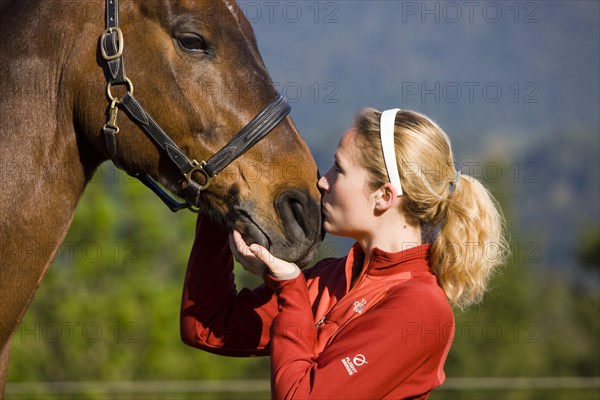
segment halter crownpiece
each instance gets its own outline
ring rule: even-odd
[[[387,110],[381,113],[380,124],[381,145],[388,176],[390,182],[395,188],[397,192],[397,196],[401,196],[403,193],[398,168],[396,159],[394,137],[394,131],[396,114],[401,110],[399,108]]]

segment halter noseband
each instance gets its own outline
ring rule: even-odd
[[[147,186],[174,212],[187,208],[196,212],[201,192],[207,188],[215,176],[264,137],[282,120],[289,114],[291,108],[284,97],[278,93],[273,101],[228,142],[223,148],[206,161],[199,162],[189,158],[152,118],[133,95],[133,83],[126,77],[123,57],[124,45],[123,34],[119,28],[118,11],[118,0],[106,0],[106,28],[100,39],[100,50],[108,68],[107,96],[110,100],[109,118],[103,129],[110,158],[117,167],[124,169],[119,160],[116,138],[119,128],[116,123],[119,107],[123,108],[131,119],[139,126],[153,142],[165,152],[187,181],[186,202],[181,204],[168,194],[147,174],[127,172]],[[126,85],[127,93],[120,98],[112,95],[111,88],[116,85]],[[197,183],[192,178],[193,172],[200,172],[205,178],[204,184]]]

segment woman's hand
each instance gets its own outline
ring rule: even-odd
[[[283,280],[292,279],[296,277],[300,274],[300,269],[294,264],[275,257],[265,248],[257,244],[247,245],[238,231],[234,229],[232,233],[229,237],[229,244],[234,257],[242,266],[246,270],[261,277],[264,273],[265,269],[273,276],[278,279]]]
[[[249,248],[238,231],[234,229],[232,233],[229,236],[229,245],[234,257],[241,265],[247,271],[257,275],[262,276],[266,267],[266,266]]]

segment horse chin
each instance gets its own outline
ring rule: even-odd
[[[295,263],[300,269],[303,269],[313,264],[316,258],[317,253],[319,246],[320,245],[316,244],[312,247],[296,260]]]

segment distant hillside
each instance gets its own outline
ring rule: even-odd
[[[540,262],[549,267],[559,267],[572,268],[577,264],[574,255],[586,231],[593,230],[600,231],[600,133],[573,128],[573,131],[550,131],[544,140],[538,141],[517,158],[519,174],[514,183],[515,193],[514,201],[515,220],[513,229],[525,235],[539,245]],[[509,172],[514,175],[515,168]]]
[[[347,127],[354,112],[367,105],[379,108],[395,106],[419,110],[433,117],[469,142],[500,132],[509,140],[528,141],[539,139],[552,131],[578,126],[597,130],[600,125],[600,19],[600,2],[591,1],[482,2],[473,8],[471,18],[466,5],[461,2],[369,1],[272,3],[271,8],[261,2],[240,3],[251,18],[265,62],[279,89],[292,99],[292,114],[312,149],[335,148],[340,132]],[[501,13],[492,19],[492,10]]]

